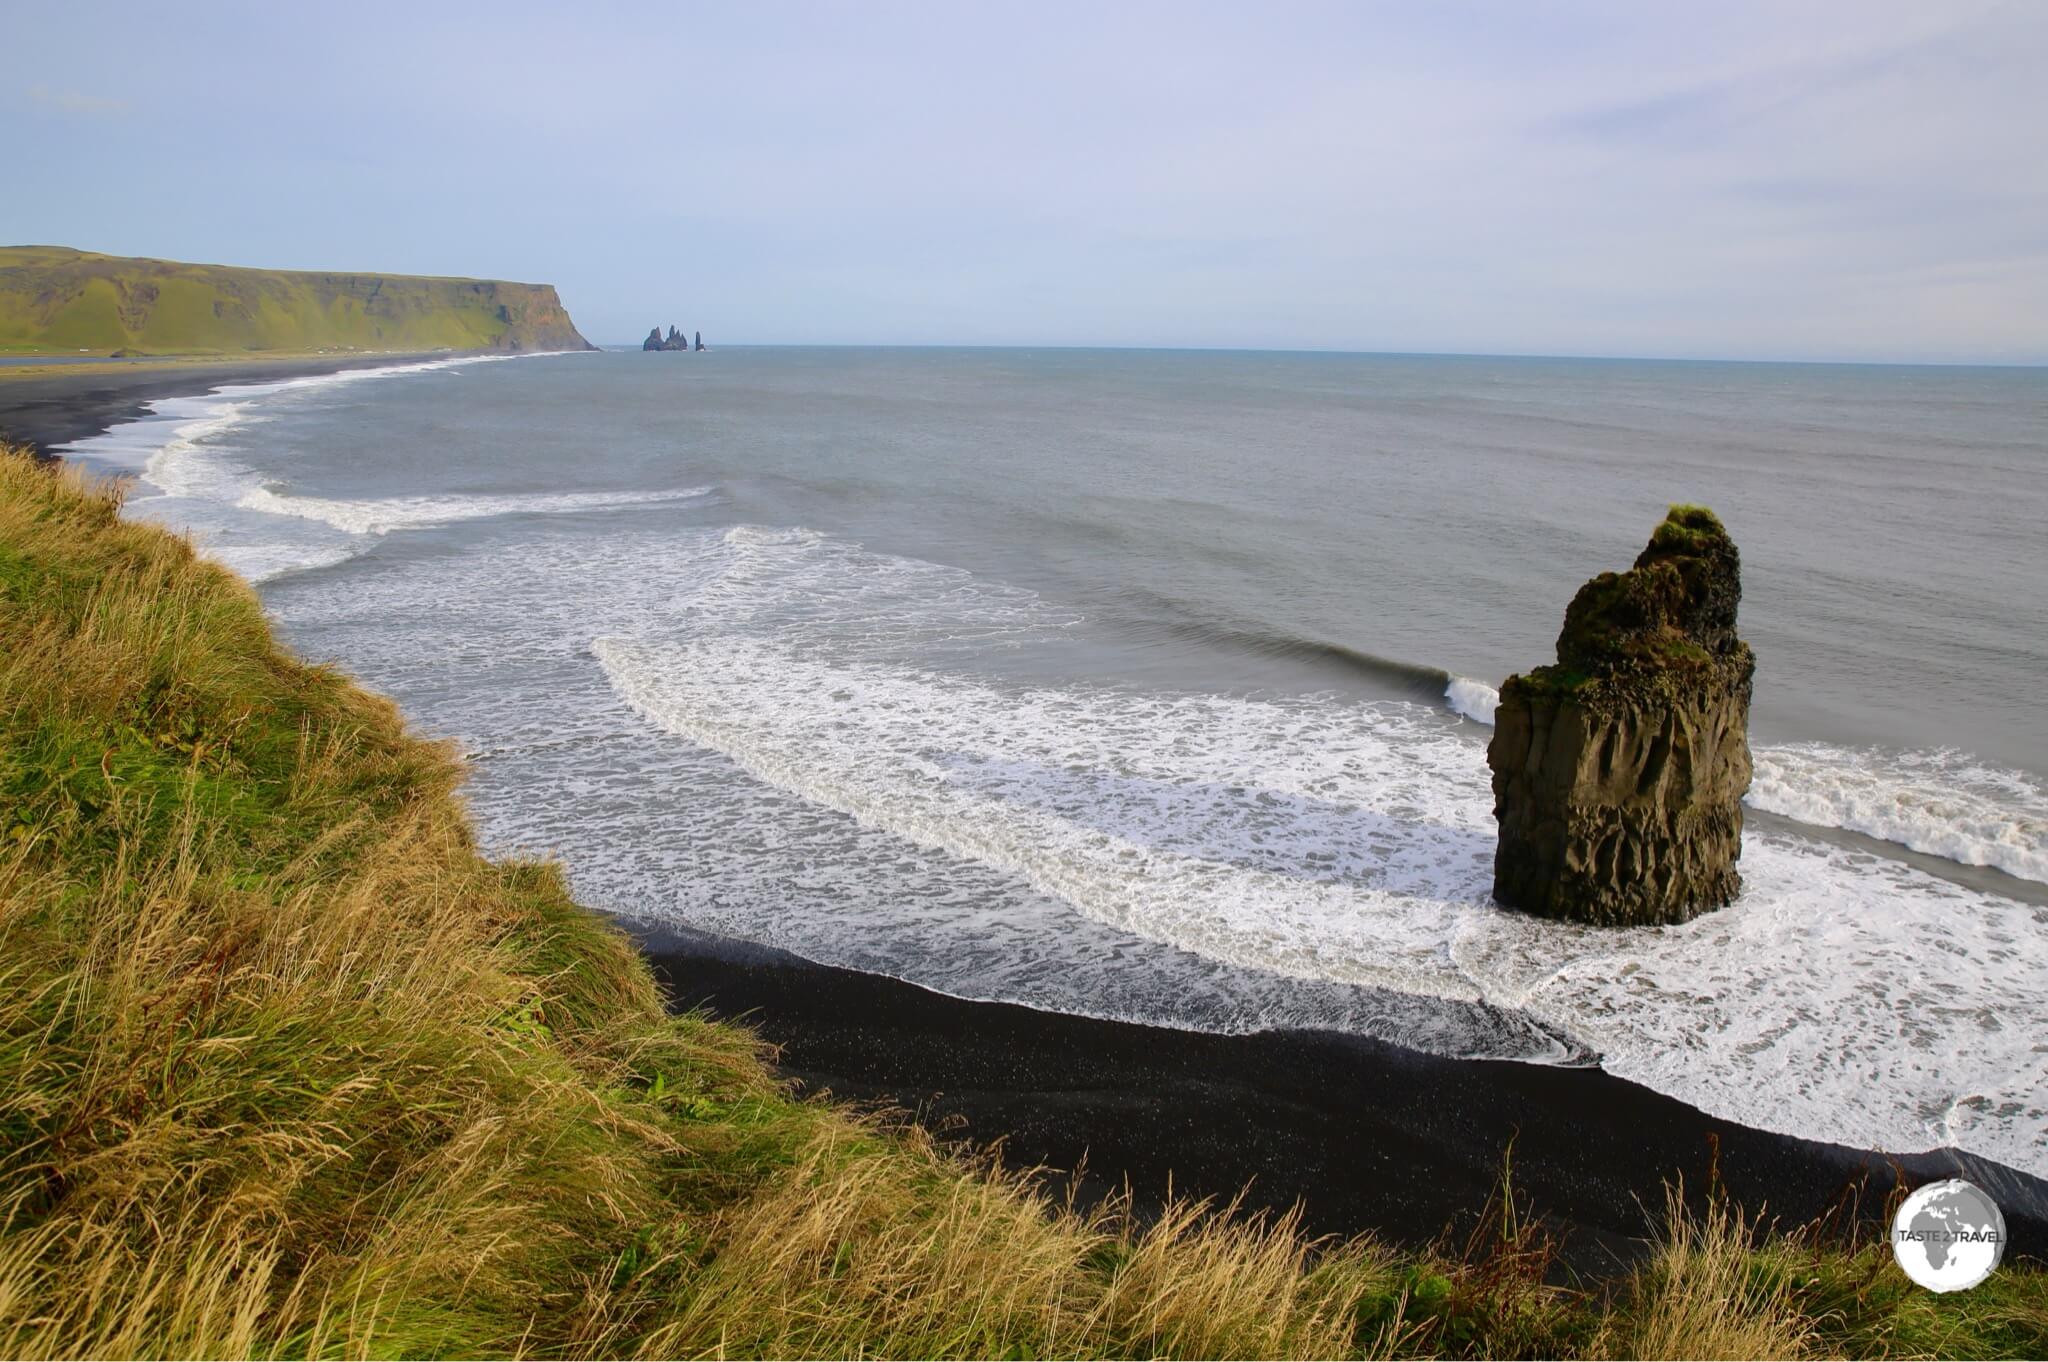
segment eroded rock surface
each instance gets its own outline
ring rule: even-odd
[[[1676,923],[1732,901],[1740,887],[1741,800],[1752,779],[1747,727],[1755,658],[1735,632],[1740,593],[1739,554],[1718,519],[1704,507],[1673,507],[1629,572],[1601,574],[1585,584],[1568,607],[1554,663],[1506,680],[1488,753],[1499,829],[1493,896],[1504,905],[1547,916],[1605,925]]]

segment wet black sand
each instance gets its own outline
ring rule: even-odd
[[[806,1090],[899,1108],[976,1144],[1001,1140],[1012,1165],[1088,1170],[1084,1197],[1127,1180],[1143,1204],[1167,1191],[1227,1199],[1249,1186],[1248,1206],[1285,1208],[1298,1202],[1313,1233],[1373,1232],[1414,1245],[1471,1225],[1497,1186],[1511,1140],[1514,1184],[1566,1239],[1568,1260],[1589,1272],[1636,1256],[1674,1175],[1701,1188],[1714,1168],[1736,1200],[1791,1224],[1821,1216],[1852,1190],[1865,1215],[1877,1216],[1898,1174],[1910,1184],[1966,1175],[2002,1202],[2015,1254],[2048,1254],[2048,1183],[1945,1150],[1897,1159],[1765,1132],[1719,1119],[1596,1069],[1441,1059],[1342,1034],[1302,1032],[1223,1036],[1057,1015],[1010,1005],[962,1001],[878,976],[816,965],[764,948],[643,927],[635,930],[676,1005],[744,1019],[781,1050],[783,1070]]]
[[[39,453],[102,433],[116,424],[148,416],[148,402],[165,397],[197,395],[230,383],[257,383],[450,357],[446,354],[338,356],[269,360],[256,358],[157,365],[134,361],[132,368],[101,367],[90,373],[40,373],[31,377],[11,377],[0,371],[0,439],[27,445]]]

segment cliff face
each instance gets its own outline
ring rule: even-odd
[[[98,255],[54,247],[0,248],[0,345],[108,352],[119,348],[148,353],[485,350],[524,351],[592,348],[578,332],[552,286],[488,280],[388,275],[272,271]]]
[[[1582,586],[1568,608],[1554,663],[1505,682],[1488,756],[1500,829],[1493,896],[1501,903],[1538,914],[1608,925],[1679,922],[1733,900],[1737,892],[1743,796],[1752,776],[1746,730],[1754,667],[1753,653],[1736,635],[1740,557],[1719,521],[1702,507],[1674,507],[1628,573],[1603,573]]]
[[[597,350],[576,328],[553,285],[481,280],[470,286],[478,291],[479,300],[493,307],[506,328],[496,347],[514,351]]]

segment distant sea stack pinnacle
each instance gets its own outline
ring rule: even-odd
[[[658,325],[651,329],[649,335],[643,342],[643,351],[672,351],[689,352],[693,349],[691,337],[683,335],[672,324],[665,339]],[[695,334],[695,350],[702,352],[705,348],[700,331]]]
[[[1488,753],[1499,830],[1493,896],[1502,904],[1544,916],[1612,926],[1678,923],[1733,900],[1740,888],[1741,801],[1753,775],[1746,730],[1754,670],[1754,654],[1735,634],[1740,591],[1738,551],[1717,518],[1704,507],[1674,506],[1627,573],[1604,572],[1582,586],[1566,611],[1555,663],[1509,678],[1503,685]]]

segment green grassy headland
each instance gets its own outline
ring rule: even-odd
[[[265,270],[108,256],[49,246],[0,247],[0,352],[23,354],[221,355],[579,349],[586,345],[551,286],[500,281],[390,275]]]
[[[1581,1288],[1547,1285],[1547,1240],[1509,1193],[1469,1238],[1418,1254],[1368,1240],[1305,1242],[1293,1225],[1182,1205],[1153,1220],[1051,1203],[1026,1179],[940,1148],[921,1132],[788,1095],[746,1030],[667,1013],[649,971],[621,932],[571,901],[554,865],[483,859],[457,794],[462,772],[450,749],[410,736],[392,704],[279,648],[250,587],[159,528],[121,520],[116,489],[0,451],[0,1356],[638,1356],[2032,1356],[2048,1350],[2048,1273],[2010,1265],[1976,1291],[1938,1298],[1908,1283],[1882,1243],[1815,1228],[1760,1238],[1724,1200],[1672,1210],[1664,1242],[1633,1276]]]

